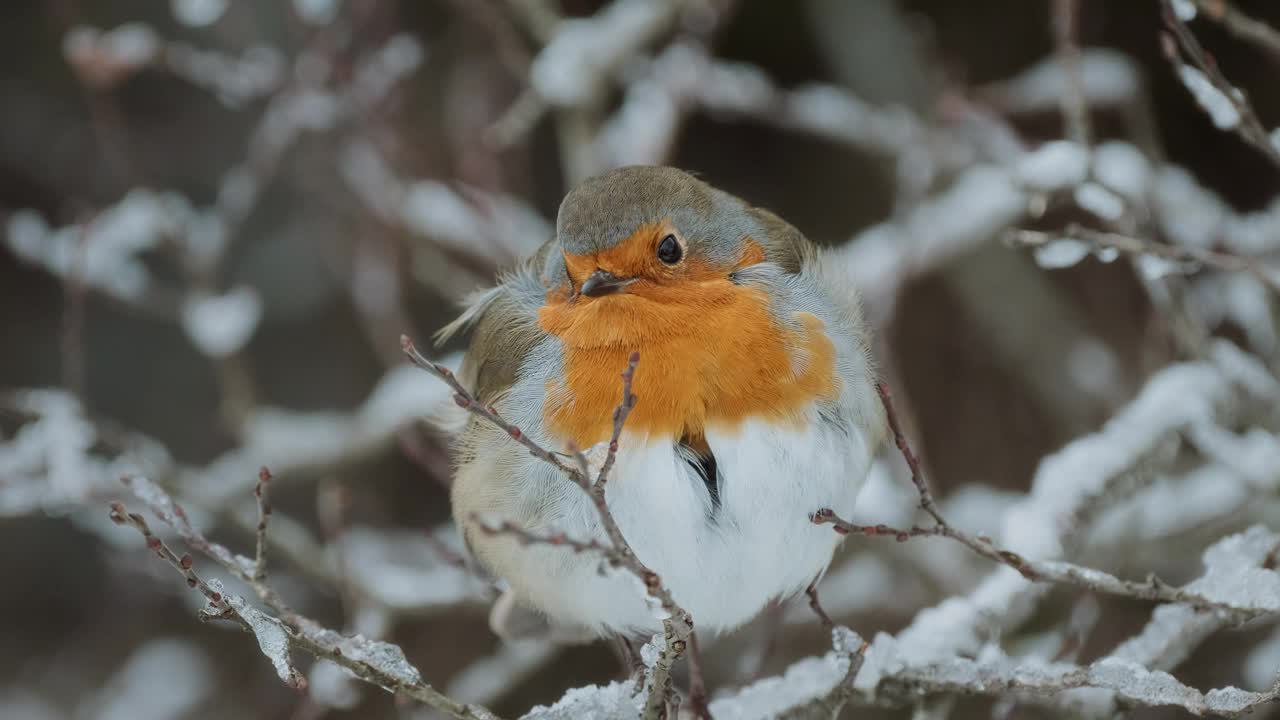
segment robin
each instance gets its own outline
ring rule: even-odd
[[[546,448],[590,448],[611,439],[621,373],[634,351],[642,357],[634,376],[635,406],[625,426],[606,493],[607,505],[638,557],[655,571],[702,631],[723,632],[745,623],[771,602],[801,592],[824,572],[841,537],[808,519],[820,507],[848,516],[886,429],[855,292],[819,248],[781,218],[674,168],[641,166],[616,169],[587,181],[567,195],[559,208],[555,236],[493,288],[478,295],[442,338],[469,327],[474,333],[459,376],[473,393]],[[461,432],[451,504],[467,544],[482,565],[506,581],[518,604],[542,613],[553,623],[600,633],[653,633],[661,626],[632,578],[599,572],[599,558],[477,530],[477,517],[512,521],[530,530],[604,539],[592,502],[580,489],[488,423],[470,421]]]

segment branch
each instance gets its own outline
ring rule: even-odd
[[[1162,46],[1166,57],[1178,73],[1184,84],[1220,129],[1229,130],[1254,147],[1275,164],[1280,166],[1280,148],[1272,141],[1271,136],[1261,122],[1244,92],[1233,85],[1220,70],[1215,60],[1201,45],[1174,8],[1172,0],[1161,0],[1165,26],[1171,35],[1164,35]],[[1184,64],[1178,49],[1190,59],[1190,65]]]
[[[1155,671],[1171,671],[1187,659],[1195,649],[1211,635],[1231,625],[1231,616],[1219,613],[1206,613],[1189,604],[1161,605],[1155,609],[1150,620],[1141,632],[1122,643],[1111,652],[1111,657],[1143,666]],[[1275,574],[1265,570],[1268,557],[1280,548],[1280,538],[1260,526],[1256,526],[1245,532],[1219,540],[1203,553],[1204,574],[1183,588],[1187,590],[1218,590],[1233,577],[1250,577],[1255,584],[1266,582],[1266,578]],[[1102,707],[1093,716],[1100,718],[1114,716],[1114,707]],[[1274,697],[1278,689],[1273,687],[1270,694]]]
[[[620,554],[613,548],[594,539],[585,541],[578,540],[568,537],[564,532],[540,533],[528,530],[517,523],[508,520],[492,523],[479,514],[472,514],[471,518],[482,532],[489,535],[506,535],[514,537],[521,545],[542,545],[566,548],[577,554],[599,553],[608,564],[615,567],[621,567],[623,562]]]
[[[1053,24],[1057,59],[1064,72],[1066,91],[1060,95],[1061,110],[1066,124],[1068,137],[1081,147],[1090,147],[1091,133],[1089,111],[1084,90],[1080,67],[1079,28],[1080,0],[1052,0]]]
[[[854,534],[869,536],[893,536],[900,542],[917,537],[940,536],[956,540],[982,556],[1015,569],[1028,580],[1035,581],[1044,579],[1028,561],[1015,553],[1001,548],[988,538],[970,535],[944,522],[929,527],[913,526],[903,529],[895,528],[884,525],[864,526],[855,525],[839,517],[829,508],[821,508],[809,517],[816,524],[832,524],[835,531],[843,535]]]
[[[1280,55],[1280,32],[1266,23],[1245,14],[1226,0],[1193,0],[1199,11],[1212,20],[1220,24],[1238,38],[1251,42],[1264,49]]]
[[[1065,238],[1074,239],[1093,246],[1093,251],[1103,248],[1113,249],[1132,257],[1148,256],[1183,264],[1201,265],[1228,272],[1242,272],[1251,275],[1275,292],[1280,293],[1280,279],[1267,272],[1253,259],[1230,253],[1188,246],[1165,244],[1111,232],[1103,232],[1071,223],[1060,233],[1052,233],[1023,229],[1011,229],[1003,235],[1007,243],[1029,247],[1043,247]]]
[[[619,444],[619,440],[626,421],[636,402],[636,398],[632,393],[634,376],[640,357],[639,352],[634,352],[629,357],[628,366],[622,375],[622,397],[613,415],[613,430],[609,443],[606,457],[602,465],[595,483],[596,491],[603,495],[609,473],[615,462]]]
[[[535,457],[551,465],[585,488],[590,483],[579,469],[564,464],[555,453],[548,451],[533,440],[519,428],[503,419],[494,407],[482,405],[469,391],[464,388],[450,369],[428,359],[418,351],[413,341],[406,335],[401,335],[401,343],[403,351],[413,364],[446,383],[454,391],[454,402],[468,412],[494,425],[525,447]]]
[[[957,693],[996,696],[1015,693],[1030,697],[1050,698],[1071,690],[1105,690],[1110,692],[1062,696],[1072,716],[1096,716],[1114,696],[1131,705],[1142,707],[1180,707],[1197,716],[1241,717],[1266,705],[1277,702],[1276,690],[1258,693],[1231,688],[1216,689],[1205,693],[1185,685],[1168,673],[1146,669],[1136,663],[1113,657],[1104,658],[1084,667],[1066,662],[1018,663],[993,646],[987,646],[978,660],[962,657],[939,660],[925,659],[883,634],[876,638],[868,654],[866,666],[856,685],[859,690],[897,688],[891,706],[916,702],[921,694]]]
[[[191,526],[183,509],[155,484],[143,477],[124,477],[123,481],[144,504],[193,548],[212,559],[255,592],[258,597],[275,615],[266,614],[253,608],[242,598],[225,592],[218,581],[202,582],[194,573],[190,556],[179,557],[150,532],[141,515],[129,513],[122,503],[111,504],[111,519],[119,524],[129,524],[143,533],[148,545],[182,573],[189,583],[208,598],[214,610],[210,617],[234,620],[257,637],[262,651],[271,659],[282,679],[294,687],[305,687],[305,681],[288,660],[289,646],[297,646],[316,657],[327,659],[348,669],[358,677],[391,693],[414,699],[460,720],[500,720],[492,712],[480,706],[460,703],[444,695],[422,680],[418,670],[408,662],[400,648],[393,644],[367,639],[360,635],[345,637],[292,610],[256,571],[257,564],[209,540]]]
[[[117,525],[127,525],[137,530],[144,538],[147,547],[180,572],[186,580],[189,587],[196,589],[208,600],[215,616],[227,615],[232,612],[223,595],[212,588],[197,575],[193,568],[193,560],[189,554],[178,555],[165,543],[153,534],[143,515],[129,512],[121,502],[111,502],[109,519]]]
[[[822,508],[811,517],[815,524],[832,524],[834,530],[842,534],[856,534],[866,536],[892,536],[900,542],[919,537],[947,537],[964,543],[983,556],[1015,569],[1028,580],[1073,586],[1104,594],[1168,603],[1176,603],[1188,605],[1199,611],[1212,611],[1220,614],[1231,624],[1238,624],[1280,612],[1280,598],[1271,603],[1244,604],[1216,599],[1207,595],[1173,587],[1152,574],[1142,583],[1122,580],[1102,571],[1060,561],[1031,561],[1018,554],[1003,548],[986,538],[969,538],[974,544],[966,542],[964,533],[948,525],[926,527],[914,526],[902,529],[881,525],[867,526],[855,525],[841,518],[828,508]]]
[[[878,388],[895,441],[910,469],[919,497],[919,506],[933,518],[935,525],[898,528],[882,525],[866,526],[853,524],[837,515],[829,508],[820,508],[810,518],[816,524],[831,524],[834,530],[842,535],[891,536],[900,542],[919,537],[946,537],[965,545],[979,555],[1008,566],[1029,580],[1074,586],[1105,594],[1169,603],[1178,603],[1221,614],[1227,621],[1236,624],[1280,612],[1280,595],[1269,603],[1258,597],[1247,604],[1173,587],[1151,574],[1144,583],[1122,580],[1104,572],[1060,561],[1034,561],[1002,547],[987,537],[971,535],[949,524],[938,509],[918,461],[902,431],[887,385],[880,383]]]
[[[260,580],[266,577],[267,533],[267,529],[272,509],[268,498],[269,487],[272,476],[268,468],[264,466],[259,470],[259,481],[255,489],[255,497],[257,501],[258,515],[258,522],[256,528],[256,547],[253,577]]]
[[[835,627],[831,631],[833,649],[823,656],[805,658],[794,663],[781,675],[760,680],[714,701],[709,708],[715,717],[728,718],[835,718],[850,701],[864,702],[867,698],[855,688],[855,682],[867,659],[868,643],[846,627]]]
[[[882,402],[895,444],[909,467],[912,481],[919,495],[919,508],[925,511],[933,520],[935,525],[929,528],[914,527],[904,531],[884,527],[901,541],[913,536],[942,535],[962,543],[978,554],[1011,567],[1018,571],[1029,580],[1037,579],[1024,559],[1014,553],[999,548],[989,538],[973,536],[949,524],[942,515],[934,499],[917,458],[904,434],[887,383],[877,383],[877,390]],[[868,530],[842,521],[828,508],[821,508],[810,517],[814,524],[833,523],[836,530],[845,534],[852,532],[871,535],[881,534],[879,527]]]

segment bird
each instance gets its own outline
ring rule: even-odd
[[[607,171],[570,190],[559,207],[553,237],[490,288],[474,294],[460,316],[436,335],[439,343],[465,330],[472,336],[457,375],[476,397],[544,448],[599,448],[611,438],[621,376],[635,352],[640,358],[633,375],[634,405],[623,429],[604,495],[610,512],[638,559],[652,569],[702,633],[725,633],[748,622],[767,606],[802,592],[825,573],[842,536],[810,519],[820,507],[848,517],[887,429],[856,291],[834,258],[773,212],[748,203],[678,168],[630,165]],[[662,617],[633,577],[601,570],[600,558],[485,530],[481,523],[502,521],[536,532],[607,541],[589,496],[550,465],[532,456],[499,428],[471,417],[456,438],[451,508],[468,550],[484,569],[502,580],[517,605],[559,626],[597,635],[633,636],[660,631]]]

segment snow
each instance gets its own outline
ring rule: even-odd
[[[154,59],[162,47],[159,36],[150,26],[137,22],[124,24],[105,32],[93,27],[78,25],[71,28],[63,37],[63,53],[70,64],[85,71],[91,79],[95,70],[102,74],[101,64],[105,61],[117,67],[108,69],[136,69]]]
[[[1168,166],[1157,171],[1152,191],[1152,209],[1160,225],[1162,232],[1176,244],[1192,247],[1207,248],[1215,242],[1227,214],[1227,207],[1218,196],[1202,188],[1191,174],[1184,169]]]
[[[1144,254],[1134,258],[1134,262],[1141,276],[1148,281],[1156,281],[1170,275],[1185,273],[1184,264],[1167,258]]]
[[[1193,0],[1172,0],[1172,6],[1176,17],[1183,22],[1188,22],[1194,19],[1197,13],[1197,9]]]
[[[1210,521],[1230,514],[1245,503],[1251,490],[1236,473],[1218,462],[1194,468],[1181,475],[1165,476],[1128,502],[1105,511],[1096,524],[1094,535],[1098,543],[1109,546],[1120,546],[1127,542],[1138,542],[1178,535]]]
[[[1089,154],[1084,148],[1073,142],[1062,140],[1054,140],[1046,143],[1018,159],[1014,166],[1014,172],[1019,182],[1030,189],[1042,192],[1050,192],[1076,186],[1086,179],[1089,168]]]
[[[406,189],[402,214],[408,228],[422,235],[449,238],[466,237],[479,223],[476,211],[456,193],[442,183],[428,180],[422,180],[414,183]]]
[[[335,19],[340,9],[340,4],[338,0],[293,0],[294,9],[298,16],[305,22],[312,25],[327,25]]]
[[[423,681],[417,668],[408,661],[401,648],[393,644],[368,638],[359,634],[344,636],[330,630],[309,628],[307,633],[321,645],[335,647],[345,657],[358,662],[366,664],[390,676],[395,682],[405,685],[414,685]]]
[[[641,660],[647,668],[653,668],[659,660],[662,650],[665,645],[665,640],[663,634],[655,634],[641,646],[639,653]]]
[[[261,299],[255,290],[245,285],[221,295],[193,294],[183,304],[181,315],[183,328],[195,346],[208,357],[221,358],[231,355],[242,349],[251,337],[259,324],[263,310]]]
[[[268,46],[249,47],[239,58],[220,52],[201,49],[182,43],[172,42],[168,45],[164,57],[169,69],[189,82],[212,92],[226,105],[236,108],[251,100],[262,97],[277,89],[285,76],[285,59],[278,49]]]
[[[1118,51],[1094,48],[1082,49],[1079,60],[1079,73],[1085,95],[1091,105],[1118,105],[1127,103],[1138,97],[1141,84],[1139,72],[1132,59]],[[1005,105],[1014,110],[1023,111],[1058,109],[1061,97],[1068,91],[1065,75],[1055,55],[1036,64],[1013,79],[1003,84],[999,90]]]
[[[373,600],[391,610],[399,612],[420,612],[455,607],[460,603],[476,598],[480,587],[466,570],[440,560],[439,555],[420,532],[379,530],[358,525],[347,530],[331,548],[335,555],[335,561],[340,560],[352,583]],[[436,533],[442,538],[457,535],[451,526]]]
[[[539,640],[517,640],[503,643],[493,655],[480,658],[461,670],[450,681],[445,693],[461,702],[476,703],[491,703],[559,655],[559,648],[552,643]]]
[[[150,26],[137,22],[124,24],[105,33],[101,36],[99,48],[116,62],[129,66],[139,66],[148,62],[158,53],[161,47],[160,38]]]
[[[325,707],[347,710],[354,708],[360,701],[361,691],[351,673],[341,666],[327,659],[320,659],[313,664],[308,677],[308,691],[312,700]]]
[[[633,681],[627,680],[603,686],[587,686],[569,690],[558,702],[551,706],[537,706],[521,717],[521,720],[578,720],[583,717],[601,720],[637,720],[643,705],[644,695],[636,690]]]
[[[213,690],[213,668],[209,658],[203,650],[190,642],[173,638],[157,638],[149,641],[133,652],[101,689],[83,699],[78,716],[106,720],[166,720],[187,715],[208,699]],[[23,714],[6,717],[30,717]]]
[[[406,33],[398,33],[390,38],[374,52],[368,54],[358,65],[351,86],[350,93],[360,106],[372,106],[387,95],[397,82],[417,69],[426,58],[426,51],[418,40]]]
[[[945,190],[917,206],[903,218],[873,226],[859,233],[853,240],[828,255],[833,272],[845,273],[849,281],[859,288],[869,308],[883,313],[891,311],[898,283],[912,274],[913,266],[923,258],[930,258],[930,263],[941,263],[980,245],[1021,217],[1027,208],[1027,197],[1010,172],[1001,168],[980,164],[967,169]]]
[[[9,218],[7,238],[9,246],[17,256],[27,262],[39,265],[52,274],[65,278],[75,276],[87,285],[127,300],[139,300],[150,286],[149,274],[137,255],[156,247],[162,238],[178,235],[178,226],[172,213],[175,207],[173,197],[146,190],[133,190],[86,225],[74,225],[53,229],[33,210],[17,210]]]
[[[1077,186],[1074,191],[1074,199],[1079,206],[1101,219],[1113,222],[1119,221],[1123,217],[1125,210],[1125,203],[1121,198],[1102,185],[1092,182],[1087,182]]]
[[[1094,174],[1098,181],[1130,203],[1136,204],[1145,201],[1152,170],[1149,162],[1142,152],[1130,143],[1115,141],[1108,141],[1098,146],[1094,153],[1093,168]]]
[[[846,628],[838,627],[833,630],[833,650],[820,657],[805,658],[789,666],[782,675],[758,681],[727,696],[714,700],[710,707],[712,715],[719,720],[763,720],[782,716],[787,711],[830,693],[839,682],[843,681],[848,673],[851,654],[861,646],[862,638]],[[866,674],[867,668],[865,664],[858,677]]]
[[[1088,678],[1090,683],[1116,690],[1120,697],[1139,701],[1148,705],[1162,705],[1176,703],[1190,708],[1200,703],[1200,694],[1184,686],[1169,674],[1161,671],[1150,671],[1135,663],[1117,658],[1107,657],[1090,666]]]
[[[391,441],[396,432],[414,420],[447,417],[453,407],[448,387],[421,370],[405,364],[388,371],[360,408],[351,413],[332,411],[302,412],[260,405],[245,423],[245,445],[227,452],[202,469],[189,471],[183,484],[190,494],[209,503],[222,504],[252,491],[260,467],[267,464],[278,476],[302,468],[323,467],[344,458],[360,455]],[[462,358],[456,354],[436,360],[455,371]]]
[[[514,197],[493,194],[469,188],[458,188],[436,180],[424,179],[406,183],[396,176],[375,147],[368,142],[351,142],[339,154],[339,169],[348,187],[373,211],[390,222],[402,225],[415,234],[430,238],[437,245],[479,256],[498,266],[505,266],[515,259],[530,256],[553,232],[551,226],[536,210]]]
[[[1280,343],[1275,324],[1271,322],[1271,293],[1257,278],[1244,274],[1214,274],[1202,279],[1191,288],[1192,299],[1191,310],[1199,321],[1209,327],[1214,327],[1228,320],[1244,331],[1252,349],[1260,354],[1267,355],[1273,354]]]
[[[1199,422],[1214,422],[1219,409],[1233,396],[1235,382],[1262,382],[1250,378],[1266,371],[1223,342],[1214,342],[1208,350],[1214,361],[1169,366],[1152,377],[1137,397],[1098,432],[1079,439],[1045,458],[1036,472],[1029,497],[1008,510],[1003,519],[1003,545],[1030,558],[1043,560],[1061,558],[1069,530],[1062,521],[1103,493],[1119,478],[1131,477],[1130,469],[1150,458],[1176,431]],[[905,663],[952,662],[957,655],[977,654],[993,631],[1016,626],[1026,620],[1049,586],[1031,584],[1010,567],[1000,566],[985,577],[969,596],[950,597],[934,607],[923,610],[897,637],[878,635],[857,684],[864,689],[874,687],[880,677],[900,671]],[[1251,589],[1265,591],[1261,584]]]
[[[530,82],[542,98],[555,105],[571,106],[586,104],[600,92],[602,79],[635,48],[662,29],[672,15],[675,5],[644,0],[615,0],[590,18],[570,18],[557,23],[554,37],[535,58],[530,68]]]
[[[1199,69],[1183,64],[1178,67],[1180,79],[1203,109],[1209,114],[1211,120],[1218,129],[1227,130],[1237,127],[1242,119],[1233,101],[1218,88]]]
[[[1051,241],[1034,249],[1033,254],[1035,261],[1040,267],[1048,269],[1060,269],[1075,266],[1090,254],[1091,250],[1090,246],[1082,241],[1072,238],[1063,237]]]
[[[249,625],[258,642],[261,652],[269,659],[281,680],[293,688],[301,684],[301,676],[293,666],[289,655],[290,641],[282,623],[277,619],[259,611],[238,595],[227,593],[219,580],[208,580],[209,589],[221,594],[228,606]]]
[[[1113,397],[1122,387],[1122,379],[1120,362],[1110,347],[1095,337],[1083,337],[1071,346],[1067,358],[1067,370],[1074,384],[1082,390],[1100,397]]]
[[[1240,434],[1215,426],[1194,427],[1191,437],[1198,449],[1229,470],[1256,490],[1266,493],[1275,492],[1280,484],[1280,439],[1261,428],[1250,428]]]
[[[893,610],[912,602],[924,602],[925,596],[920,588],[901,573],[896,572],[885,560],[871,553],[859,553],[847,561],[833,565],[824,577],[820,587],[822,605],[832,617],[844,617],[876,610]],[[812,610],[804,602],[793,602],[787,606],[785,619],[788,624],[810,625],[814,618]]]
[[[1264,554],[1280,544],[1280,540],[1263,526],[1255,526],[1243,533],[1227,537],[1211,546],[1205,553],[1204,560],[1207,570],[1203,576],[1190,584],[1187,589],[1224,603],[1273,612],[1280,612],[1280,573],[1259,567],[1257,558],[1260,552]]]
[[[1274,683],[1280,668],[1280,629],[1275,629],[1261,642],[1252,649],[1246,657],[1243,670],[1245,685],[1260,689],[1268,688]]]
[[[193,27],[203,27],[215,23],[225,12],[229,4],[229,0],[171,0],[171,10],[174,16],[181,24]]]
[[[1273,702],[1256,693],[1249,692],[1233,687],[1210,690],[1205,696],[1205,701],[1210,711],[1215,714],[1239,713],[1266,702]]]

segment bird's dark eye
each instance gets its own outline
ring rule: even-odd
[[[669,265],[673,265],[679,262],[682,258],[683,250],[674,235],[668,234],[663,238],[658,247],[657,252],[658,258],[663,262]]]

